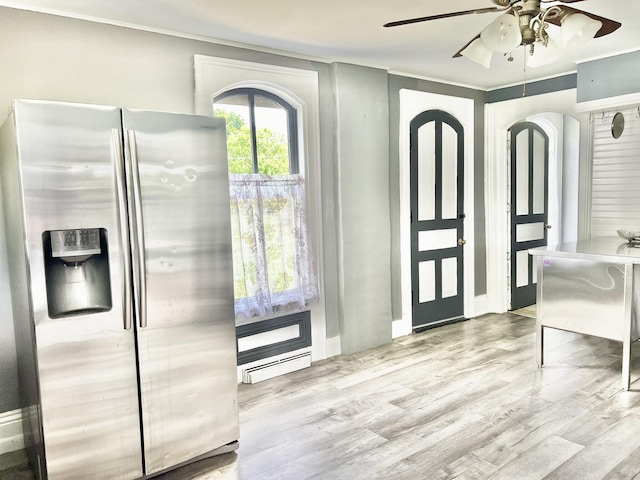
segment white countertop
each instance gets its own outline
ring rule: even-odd
[[[616,236],[608,237],[597,237],[576,242],[567,243],[551,246],[534,248],[529,250],[530,255],[539,256],[573,258],[602,261],[612,263],[635,264],[640,264],[640,246],[635,247],[630,244],[620,237]]]

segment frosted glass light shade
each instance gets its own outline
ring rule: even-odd
[[[527,66],[534,68],[552,63],[559,59],[562,54],[561,50],[553,39],[549,36],[546,48],[543,43],[539,40],[534,43],[534,54],[527,57]]]
[[[602,26],[602,22],[593,19],[584,14],[576,13],[568,16],[562,21],[561,34],[564,45],[567,50],[574,50],[584,45],[595,36]]]
[[[473,61],[482,65],[489,70],[490,64],[492,58],[493,52],[486,47],[481,39],[477,38],[472,42],[463,50],[459,53],[463,56]]]
[[[481,32],[481,38],[487,48],[493,51],[504,53],[511,51],[518,47],[522,41],[522,36],[519,23],[515,16],[510,14],[503,14],[488,26]]]

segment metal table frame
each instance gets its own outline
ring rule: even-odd
[[[536,260],[538,272],[536,334],[536,361],[540,369],[544,364],[544,328],[552,328],[600,337],[622,342],[622,388],[628,391],[630,387],[631,343],[640,337],[634,306],[640,306],[640,296],[637,290],[640,289],[640,248],[630,254],[620,247],[621,240],[613,238],[607,242],[619,247],[606,255],[605,243],[596,241],[597,249],[585,242],[570,244],[552,250],[547,247],[529,250]]]

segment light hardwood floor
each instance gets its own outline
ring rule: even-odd
[[[350,356],[341,356],[315,363],[313,367],[254,385],[240,385],[241,434],[239,451],[195,464],[163,476],[158,480],[377,479],[581,479],[640,479],[640,381],[633,384],[630,392],[620,391],[621,343],[566,332],[547,330],[544,369],[535,366],[535,320],[518,315],[506,314],[484,316],[397,339],[390,344]],[[632,382],[640,377],[640,343],[633,345]]]

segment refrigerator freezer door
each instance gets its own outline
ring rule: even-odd
[[[133,245],[146,247],[144,252],[135,249],[133,270],[145,275],[135,283],[141,296],[144,318],[137,319],[143,431],[146,473],[150,475],[184,462],[239,439],[237,396],[235,326],[234,316],[228,181],[224,120],[197,116],[125,110],[123,116],[127,154],[138,164],[140,206],[131,208],[144,231],[134,233]],[[135,179],[130,177],[129,184],[135,186]]]
[[[22,297],[31,299],[34,317],[30,320],[27,307],[17,314],[22,322],[31,322],[35,328],[36,348],[46,464],[49,479],[128,479],[141,477],[142,465],[134,336],[133,331],[124,329],[123,300],[125,293],[123,259],[123,219],[117,208],[116,168],[121,168],[117,132],[121,129],[120,110],[112,107],[98,107],[50,102],[15,101],[15,113],[20,177],[14,180],[22,182],[24,213],[24,230],[28,253],[30,286]],[[101,229],[107,247],[112,307],[108,311],[51,318],[47,308],[43,242],[45,232],[72,229]],[[88,268],[85,275],[60,276],[62,282],[91,282],[92,278]],[[66,292],[82,292],[69,283]],[[19,229],[20,220],[13,223]]]

